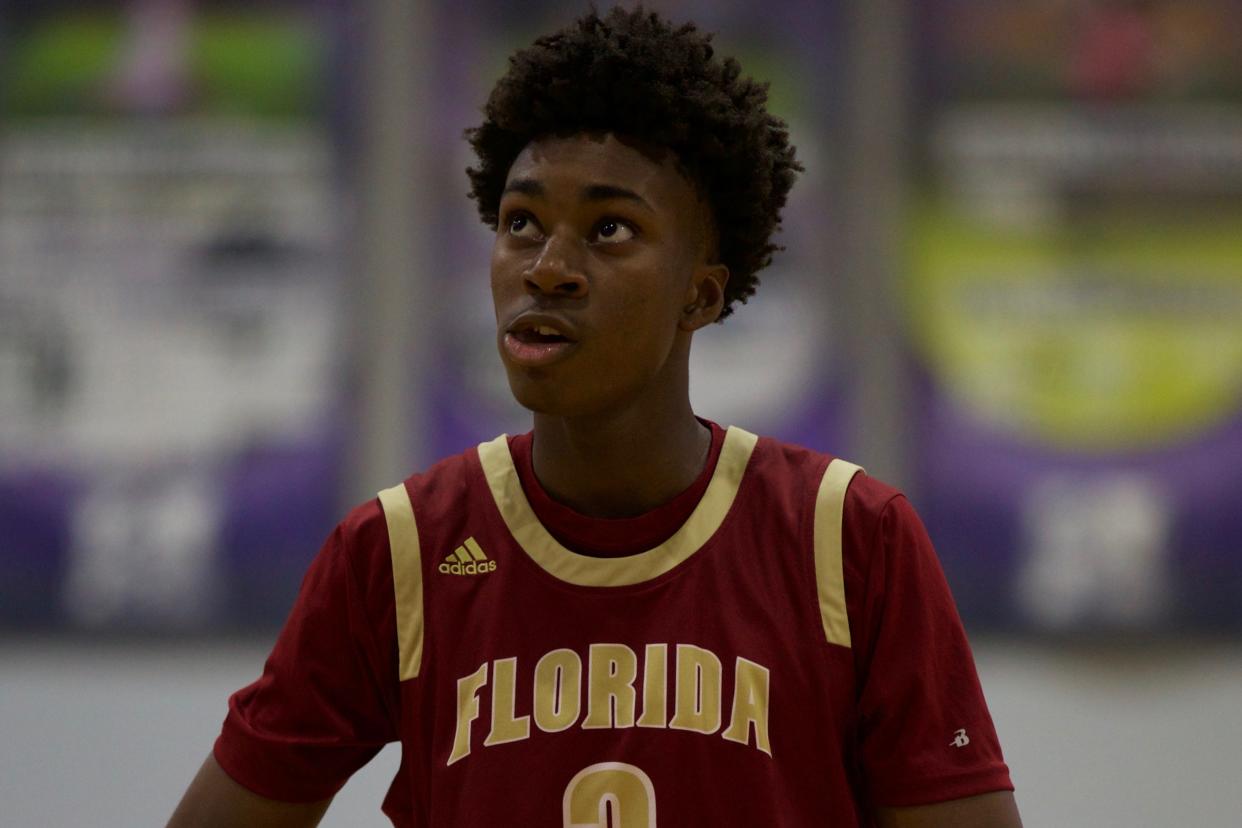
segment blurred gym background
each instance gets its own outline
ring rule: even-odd
[[[230,692],[253,678],[320,542],[349,507],[439,456],[529,425],[510,398],[494,349],[487,267],[491,237],[465,196],[468,152],[462,138],[511,51],[584,11],[582,1],[0,0],[0,825],[161,825],[213,741]],[[704,415],[852,458],[911,493],[935,540],[968,628],[1028,826],[1237,826],[1242,801],[1242,285],[1242,2],[1235,0],[668,0],[647,5],[717,32],[718,47],[772,85],[772,108],[788,120],[806,170],[788,206],[780,254],[756,297],[726,324],[696,339],[695,407]],[[324,825],[385,825],[378,806],[397,761],[390,747],[339,796]]]

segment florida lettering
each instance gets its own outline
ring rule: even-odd
[[[580,653],[564,648],[550,651],[537,660],[530,678],[518,688],[518,659],[509,657],[486,662],[456,682],[456,729],[448,766],[469,755],[482,728],[475,725],[482,714],[480,696],[486,687],[490,690],[490,714],[483,748],[529,739],[533,728],[546,733],[560,732],[576,726],[585,729],[644,727],[692,731],[752,746],[771,756],[768,722],[770,676],[768,668],[739,656],[732,667],[732,695],[727,724],[724,720],[723,667],[720,658],[708,649],[686,644],[675,644],[674,663],[669,667],[669,643],[647,644],[644,649],[640,682],[638,654],[626,644],[590,644],[585,667]],[[518,692],[533,700],[530,714],[515,715]],[[672,717],[668,717],[670,694],[672,698]]]

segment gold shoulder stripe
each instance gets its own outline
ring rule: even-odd
[[[860,466],[835,458],[825,471],[817,492],[814,517],[814,557],[819,607],[824,631],[828,642],[846,647],[851,647],[851,641],[844,583],[842,537],[843,510],[846,493],[854,476],[862,470]]]
[[[479,459],[497,507],[511,535],[531,559],[555,577],[575,585],[605,587],[632,585],[656,578],[689,558],[715,534],[729,512],[758,439],[756,435],[731,426],[727,431],[716,467],[702,498],[687,520],[673,536],[658,546],[637,554],[615,558],[596,558],[574,553],[559,543],[537,519],[521,487],[505,435],[478,446]]]
[[[424,618],[421,558],[419,540],[413,509],[404,483],[381,491],[378,495],[385,515],[388,531],[393,572],[396,620],[399,654],[399,680],[403,681],[418,677],[422,659]]]

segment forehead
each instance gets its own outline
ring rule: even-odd
[[[550,136],[534,140],[523,149],[509,169],[508,182],[523,179],[535,180],[550,189],[562,186],[575,189],[592,185],[608,185],[634,191],[658,209],[663,206],[680,211],[699,201],[694,187],[678,167],[675,155],[669,151],[646,151],[611,134],[580,133],[570,136]]]

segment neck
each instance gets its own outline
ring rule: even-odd
[[[690,486],[702,470],[710,450],[711,432],[695,418],[688,399],[688,382],[678,385],[678,393],[635,402],[626,408],[602,414],[572,417],[535,413],[532,464],[541,485],[552,498],[587,516],[610,518],[633,517],[660,506]]]

